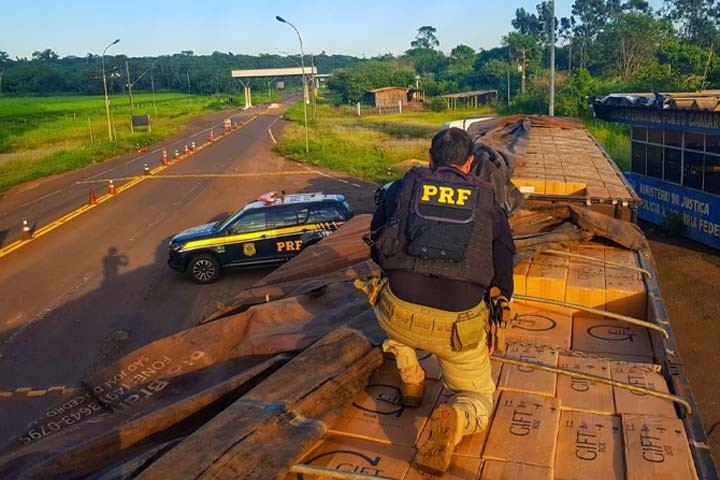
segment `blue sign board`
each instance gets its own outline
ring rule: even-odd
[[[683,187],[658,179],[635,173],[625,173],[626,178],[633,186],[640,198],[638,213],[639,218],[655,224],[660,224],[664,222],[667,216],[673,214],[680,215],[686,227],[686,236],[716,249],[720,249],[720,197]]]

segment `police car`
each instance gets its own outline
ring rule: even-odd
[[[169,266],[178,271],[188,273],[194,282],[205,284],[212,283],[218,279],[223,268],[241,266],[261,266],[284,262],[295,256],[306,247],[315,243],[342,225],[354,215],[343,195],[329,195],[321,193],[293,194],[270,192],[252,202],[223,222],[216,222],[187,229],[172,238],[169,244]]]

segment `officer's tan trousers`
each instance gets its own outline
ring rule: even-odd
[[[460,318],[473,317],[484,326],[488,319],[488,312],[484,302],[470,310],[463,312],[449,312],[406,302],[396,297],[386,285],[380,294],[379,300],[374,309],[379,324],[389,336],[383,346],[384,351],[394,353],[398,367],[401,371],[412,371],[413,367],[418,368],[419,364],[415,349],[422,349],[437,356],[446,387],[455,393],[448,402],[458,411],[460,422],[456,444],[466,435],[477,433],[487,428],[491,411],[495,386],[492,380],[489,353],[485,340],[481,341],[477,347],[461,352],[453,351],[451,344],[452,324]]]

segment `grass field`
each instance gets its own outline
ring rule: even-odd
[[[302,162],[348,172],[357,177],[381,183],[397,178],[406,168],[402,162],[409,159],[427,160],[431,136],[440,129],[445,122],[494,112],[489,106],[479,109],[441,112],[413,112],[359,117],[354,114],[355,110],[349,107],[338,108],[327,105],[318,105],[317,121],[309,124],[309,152],[305,151],[302,104],[298,103],[286,113],[286,118],[292,121],[275,149],[282,155]],[[608,123],[588,118],[585,122],[588,129],[614,160],[624,169],[629,165],[630,149],[629,130],[626,126]],[[393,168],[397,163],[399,168]]]
[[[241,96],[235,96],[232,103],[228,103],[228,95],[204,97],[175,93],[158,93],[154,105],[152,94],[134,94],[135,115],[151,115],[152,132],[148,132],[146,128],[138,129],[133,134],[130,129],[130,109],[128,96],[112,96],[110,100],[112,118],[116,140],[109,141],[106,116],[103,96],[25,97],[0,97],[0,191],[30,180],[82,167],[135,149],[136,144],[145,145],[164,139],[191,119],[211,111],[239,107],[243,100]],[[257,102],[264,101],[259,91],[255,96]]]
[[[396,178],[399,173],[392,169],[393,165],[408,159],[427,160],[429,143],[433,134],[439,130],[445,122],[491,112],[488,108],[450,112],[415,112],[357,117],[352,108],[339,108],[324,104],[318,104],[317,121],[309,125],[309,152],[305,151],[302,104],[298,103],[286,113],[286,118],[293,122],[285,131],[275,150],[282,155],[306,163],[345,171],[355,176],[380,183]]]

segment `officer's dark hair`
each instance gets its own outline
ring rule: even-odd
[[[431,143],[430,154],[433,164],[438,166],[443,165],[463,165],[467,160],[473,151],[473,141],[467,132],[459,128],[452,127],[439,131],[433,138]]]

